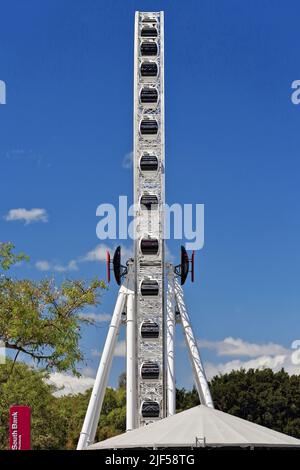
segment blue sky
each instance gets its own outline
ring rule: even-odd
[[[0,54],[0,78],[7,84],[7,104],[0,106],[0,239],[13,241],[17,248],[31,255],[30,265],[16,268],[14,274],[34,279],[54,275],[59,283],[64,277],[105,277],[105,264],[100,261],[81,261],[78,271],[71,271],[69,261],[83,258],[100,243],[96,236],[96,207],[103,202],[117,203],[119,194],[127,194],[132,201],[132,170],[123,167],[124,156],[132,150],[133,32],[135,10],[165,10],[166,184],[167,203],[205,203],[205,247],[196,254],[196,284],[186,284],[185,292],[197,337],[203,340],[203,357],[212,371],[246,363],[260,364],[264,356],[278,364],[278,355],[284,355],[293,340],[300,338],[299,325],[300,230],[299,211],[299,139],[300,107],[291,103],[291,82],[300,78],[298,42],[300,5],[297,1],[282,2],[262,0],[242,2],[236,0],[216,1],[101,1],[13,0],[1,7]],[[90,353],[94,349],[101,350],[108,324],[104,322],[97,328],[91,327],[83,333],[83,347],[87,354],[87,374],[92,374],[99,360]],[[11,209],[43,208],[49,220],[29,223],[4,219]],[[182,335],[178,330],[177,377],[178,385],[191,386],[191,375],[186,366],[187,357],[181,345]],[[115,301],[116,287],[112,284],[95,313],[110,314]],[[115,358],[111,385],[124,367],[124,358]],[[171,241],[168,246],[174,256],[179,256],[180,241]],[[224,347],[224,338],[241,339],[229,350]],[[48,261],[50,270],[41,271],[35,266],[38,261]],[[58,273],[57,266],[69,269]]]

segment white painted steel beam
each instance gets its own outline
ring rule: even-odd
[[[173,269],[169,270],[168,277],[167,307],[167,319],[166,323],[167,345],[167,415],[170,416],[175,414],[176,410],[176,395],[175,372],[175,300],[174,277]]]
[[[85,418],[79,440],[77,450],[84,450],[89,444],[93,443],[98,423],[104,397],[106,389],[108,377],[112,361],[117,338],[121,322],[121,317],[125,306],[127,294],[127,287],[123,284],[119,290],[118,296],[105,343],[96,377]]]
[[[136,354],[136,339],[135,341],[136,327],[135,302],[134,292],[131,288],[127,300],[126,330],[126,430],[129,431],[136,428]]]
[[[190,320],[184,300],[183,290],[179,283],[177,279],[175,279],[175,292],[176,300],[179,311],[184,334],[190,357],[195,379],[196,386],[201,404],[205,405],[212,408],[214,407],[208,383],[206,377],[204,367],[201,360],[200,355],[198,348],[197,343],[194,336]]]

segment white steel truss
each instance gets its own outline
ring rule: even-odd
[[[198,347],[193,332],[187,309],[185,304],[183,290],[177,279],[174,279],[175,291],[175,299],[180,315],[180,321],[182,325],[187,347],[190,357],[191,364],[193,369],[196,386],[201,404],[208,406],[213,408],[213,403],[208,383],[206,377],[204,367],[202,363]]]
[[[77,449],[82,450],[94,442],[96,432],[115,348],[124,312],[126,313],[126,388],[126,424],[127,432],[139,426],[135,411],[136,391],[135,384],[136,376],[134,372],[136,360],[134,344],[135,325],[135,294],[133,288],[134,275],[132,263],[129,263],[125,282],[120,288],[117,300],[102,355],[80,437]],[[176,408],[175,361],[175,310],[179,311],[179,322],[182,326],[193,371],[196,386],[201,404],[213,408],[213,403],[204,369],[185,303],[183,291],[174,274],[174,267],[169,263],[168,272],[167,319],[167,338],[166,345],[167,367],[167,416],[175,414]],[[159,399],[159,394],[153,385],[151,397],[155,400]]]
[[[175,414],[176,408],[175,364],[175,316],[178,311],[190,357],[200,402],[211,408],[213,404],[204,370],[185,304],[182,288],[176,277],[174,265],[164,263],[164,213],[165,191],[164,136],[164,19],[163,12],[135,12],[134,84],[134,231],[135,239],[134,260],[127,261],[127,271],[124,282],[120,288],[84,422],[77,448],[83,450],[94,441],[120,326],[125,312],[126,338],[126,429],[129,431],[153,421]],[[165,307],[165,279],[167,273],[166,310]]]
[[[134,293],[133,288],[132,266],[129,265],[129,269],[124,284],[120,287],[115,307],[108,332],[97,373],[89,403],[79,440],[77,448],[79,450],[85,449],[90,444],[94,442],[94,440],[98,424],[110,370],[122,319],[122,313],[125,309],[128,297],[131,298],[130,303],[132,306]]]
[[[165,199],[164,166],[164,21],[163,12],[136,12],[135,19],[134,80],[134,193],[135,215],[135,277],[136,341],[135,345],[136,365],[136,396],[135,405],[136,425],[140,426],[166,416],[166,391],[165,360],[164,301],[164,259],[163,210]],[[146,321],[153,321],[158,325],[159,329],[158,337],[150,339],[143,338],[141,332],[142,325]],[[157,240],[158,246],[157,252],[151,254],[142,252],[141,247],[142,240]],[[156,295],[142,295],[142,283],[147,281],[157,282],[158,291]],[[157,168],[150,170],[144,170],[140,160],[144,157],[155,157],[157,161]],[[153,367],[158,367],[159,371],[158,375],[152,374],[152,378],[146,377],[142,374],[142,366],[151,368],[151,362]],[[160,408],[155,417],[149,416],[150,412],[143,412],[143,406],[147,408],[147,403]],[[147,207],[142,203],[147,196],[156,198],[157,203]],[[157,69],[155,74],[144,73],[144,66],[152,66]],[[150,126],[149,122],[155,129],[143,129],[143,125]]]

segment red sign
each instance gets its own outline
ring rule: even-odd
[[[10,435],[10,450],[30,450],[30,419],[30,407],[26,406],[21,406],[15,405],[10,407],[9,433]]]

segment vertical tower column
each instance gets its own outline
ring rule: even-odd
[[[136,12],[135,19],[134,78],[134,153],[135,253],[135,300],[136,322],[136,414],[138,427],[166,416],[166,388],[164,372],[165,368],[164,297],[164,258],[163,221],[165,196],[164,175],[164,35],[163,12]]]

